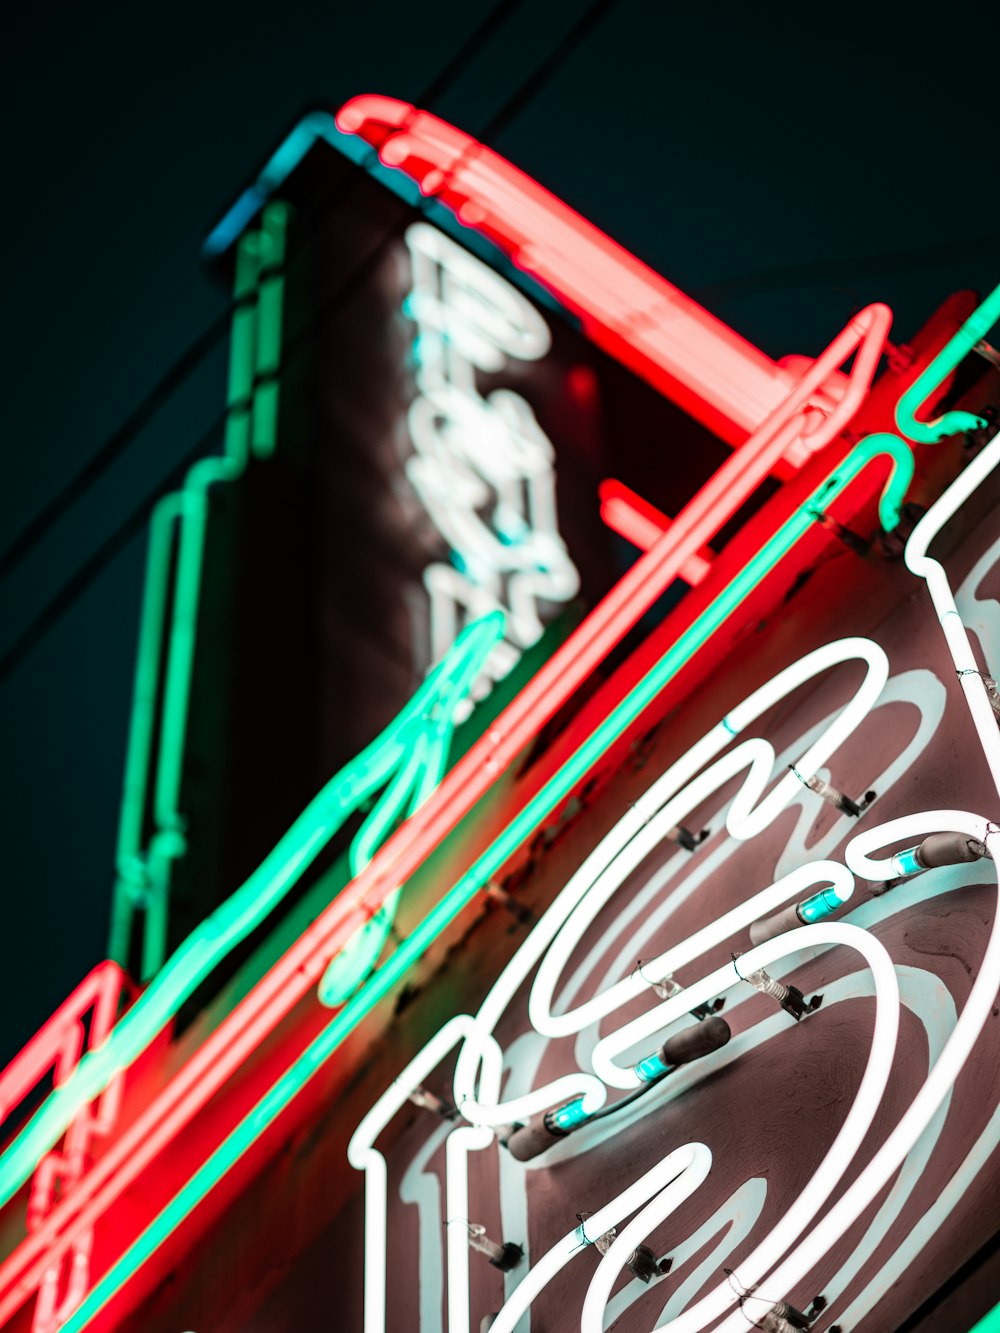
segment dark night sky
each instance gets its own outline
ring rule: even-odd
[[[904,341],[945,295],[964,286],[986,292],[1000,277],[995,99],[990,59],[1000,28],[993,3],[952,5],[933,28],[919,26],[916,9],[882,6],[808,14],[802,7],[687,5],[619,0],[492,144],[771,354],[818,352],[859,305],[882,298],[896,310],[895,339]],[[7,42],[4,246],[9,345],[0,482],[0,538],[4,547],[110,434],[180,353],[227,305],[199,267],[201,238],[302,111],[370,91],[414,99],[475,28],[486,10],[454,0],[358,5],[181,3],[155,11],[113,3],[23,9]],[[0,973],[0,1065],[104,952],[145,539],[130,541],[0,688],[6,967]],[[220,350],[0,590],[0,648],[5,648],[103,540],[170,471],[222,409],[225,365]],[[581,0],[535,0],[516,5],[490,43],[432,109],[474,134],[557,45],[582,10]]]

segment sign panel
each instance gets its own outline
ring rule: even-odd
[[[127,1105],[114,1144],[62,1202],[50,1191],[29,1236],[0,1271],[0,1322],[69,1251],[84,1256],[95,1223],[145,1170],[148,1219],[88,1290],[81,1277],[57,1313],[53,1287],[38,1314],[72,1330],[111,1318],[123,1287],[175,1242],[203,1201],[260,1149],[356,1030],[482,892],[515,906],[498,877],[531,846],[517,883],[539,916],[493,977],[459,953],[446,993],[483,1001],[453,1013],[357,1126],[347,1157],[365,1176],[367,1212],[337,1219],[365,1242],[363,1295],[352,1248],[324,1263],[338,1318],[371,1332],[412,1326],[415,1291],[423,1327],[518,1329],[534,1320],[599,1330],[610,1313],[624,1327],[831,1328],[841,1316],[873,1330],[913,1310],[997,1223],[982,1179],[993,1148],[994,1065],[977,1054],[999,977],[986,899],[1000,768],[992,658],[994,441],[967,465],[952,444],[943,467],[922,461],[918,486],[933,504],[905,543],[905,567],[875,557],[873,499],[886,532],[898,531],[915,465],[910,444],[963,432],[972,451],[990,435],[984,418],[939,402],[945,379],[997,318],[997,293],[921,371],[897,405],[898,428],[817,456],[862,398],[888,327],[884,307],[862,312],[668,525],[636,472],[614,469],[646,498],[654,545],[440,785],[452,730],[512,669],[593,573],[560,508],[560,458],[579,446],[553,401],[606,405],[608,369],[577,346],[563,363],[550,299],[484,267],[438,228],[354,181],[377,225],[353,255],[366,261],[346,285],[335,228],[302,248],[303,270],[285,264],[298,189],[321,162],[310,158],[241,248],[228,454],[199,471],[164,523],[178,521],[173,636],[156,650],[167,671],[145,698],[159,747],[186,737],[193,643],[221,603],[189,593],[203,556],[209,482],[248,476],[229,517],[236,552],[261,514],[277,515],[251,573],[273,557],[272,587],[228,616],[253,630],[263,673],[233,701],[256,700],[266,744],[239,781],[272,769],[308,691],[268,714],[260,684],[294,645],[337,643],[292,613],[286,639],[273,633],[292,562],[307,547],[332,589],[356,567],[329,555],[356,517],[341,495],[338,528],[310,545],[302,515],[334,512],[324,439],[335,437],[362,476],[369,415],[406,423],[391,439],[416,542],[389,561],[420,574],[428,644],[446,656],[379,738],[350,760],[164,965],[149,927],[165,921],[170,864],[220,856],[185,807],[194,777],[209,791],[211,774],[159,767],[151,804],[134,789],[133,907],[142,903],[151,985],[2,1155],[0,1193],[9,1201],[61,1135],[118,1099],[115,1078],[218,976],[339,836],[353,877],[146,1106]],[[390,924],[399,891],[560,706],[775,466],[797,452],[806,470],[703,569],[699,587],[592,697],[471,838],[464,870],[346,979],[331,973],[378,915]],[[434,127],[387,99],[369,99],[391,127],[381,155],[405,163]],[[401,397],[359,375],[368,318],[382,330],[382,355],[405,370]],[[363,1065],[336,1083],[346,1098],[314,1113],[334,1132],[373,1078]],[[740,411],[723,394],[712,406],[681,355],[674,365],[701,416]],[[545,228],[514,257],[537,274],[559,266]],[[621,306],[611,299],[588,314],[601,339],[621,338]],[[251,1208],[244,1240],[281,1251],[289,1242]],[[430,187],[423,157],[422,186],[469,199],[462,163]],[[593,231],[554,200],[547,217],[593,246]],[[302,286],[337,308],[316,326],[298,300]],[[161,1205],[155,1170],[170,1147],[179,1173]],[[361,626],[394,575],[353,601]],[[144,1330],[176,1325],[171,1308],[141,1315]],[[513,253],[509,236],[484,207],[482,228]],[[648,370],[655,348],[635,329],[636,362]],[[243,1319],[223,1291],[210,1319]],[[185,1129],[213,1098],[200,1145]],[[256,1320],[282,1327],[281,1294]],[[750,357],[758,389],[778,381]],[[326,355],[291,359],[297,341]],[[955,478],[939,500],[933,473]],[[835,372],[856,351],[849,380]]]
[[[873,576],[856,557],[815,577],[829,612],[795,620],[796,638],[776,661],[777,623],[699,695],[698,716],[720,719],[685,753],[663,731],[641,773],[624,774],[606,799],[621,816],[597,844],[578,837],[570,876],[475,1012],[449,1021],[354,1134],[350,1160],[367,1175],[366,1333],[402,1327],[407,1300],[420,1291],[422,1327],[488,1328],[681,1329],[806,1326],[776,1322],[781,1301],[811,1313],[810,1328],[897,1329],[1000,1224],[992,1182],[1000,1136],[997,1075],[990,1035],[997,989],[995,872],[990,860],[1000,744],[979,664],[1000,655],[1000,548],[995,531],[997,444],[929,512],[908,543],[907,569],[881,566],[877,589],[859,597],[854,580]],[[524,1252],[505,1276],[476,1251],[467,1223]],[[427,1088],[460,1113],[457,1122],[404,1108],[407,1092]],[[962,535],[931,561],[924,553],[954,512],[964,519]],[[411,1113],[384,1156],[374,1144],[402,1107]],[[765,660],[776,674],[737,704],[740,676],[756,679]],[[689,853],[670,834],[680,824],[708,835]],[[938,626],[957,609],[976,638]],[[828,787],[818,794],[799,779],[814,770]],[[932,854],[940,833],[951,835],[940,861]],[[860,815],[837,805],[845,793]],[[833,626],[852,637],[827,640]]]

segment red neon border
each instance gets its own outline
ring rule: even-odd
[[[97,965],[50,1017],[21,1051],[0,1074],[0,1123],[26,1097],[48,1071],[53,1070],[56,1087],[64,1083],[78,1062],[83,1049],[84,1033],[81,1020],[93,1008],[90,1033],[90,1046],[100,1045],[109,1033],[115,1021],[124,978],[120,968],[110,959]]]
[[[377,149],[384,164],[405,171],[424,193],[449,207],[460,221],[495,243],[516,265],[554,293],[562,305],[577,315],[590,339],[649,380],[658,389],[732,445],[739,444],[780,404],[796,378],[500,155],[434,115],[393,98],[364,94],[349,101],[336,115],[337,129],[360,137]]]

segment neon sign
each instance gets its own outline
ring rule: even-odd
[[[849,353],[859,346],[851,381],[852,400],[843,400],[823,420],[815,439],[832,438],[865,392],[887,325],[887,311],[873,307],[839,338],[746,446],[734,455],[726,480],[736,484],[731,500],[722,483],[678,518],[620,589],[601,606],[571,650],[559,656],[488,734],[472,762],[460,765],[410,823],[362,870],[353,885],[254,992],[217,1041],[208,1043],[164,1106],[156,1106],[158,1137],[146,1140],[157,1152],[240,1057],[326,969],[331,955],[377,912],[417,863],[471,804],[592,665],[711,534],[735,505],[800,436],[802,424],[794,419]],[[814,525],[817,516],[882,453],[891,460],[895,473],[882,505],[883,522],[892,528],[912,465],[908,451],[893,436],[866,443],[836,468],[737,580],[733,580],[676,646],[584,743],[402,947],[341,1010],[287,1074],[214,1153],[158,1219],[88,1297],[67,1327],[83,1327],[134,1267],[155,1252],[159,1244],[274,1117],[400,975],[574,785],[768,573]],[[43,1133],[20,1139],[2,1161],[8,1186],[15,1180],[19,1152],[29,1162],[33,1149],[81,1105],[130,1057],[128,1045],[116,1032],[106,1051],[84,1061],[87,1078],[76,1077],[51,1103]],[[290,874],[295,874],[321,835],[304,824],[281,850]],[[141,1043],[155,1027],[157,1004],[139,1002],[129,1041]],[[97,1188],[113,1179],[109,1168],[80,1200],[108,1199]],[[167,975],[157,1000],[179,980]],[[71,1203],[68,1211],[87,1216],[80,1204]],[[701,1169],[695,1157],[684,1169]]]
[[[336,115],[337,128],[347,134],[355,134],[377,149],[381,161],[414,179],[423,195],[444,204],[464,224],[481,232],[510,256],[516,267],[534,276],[582,321],[589,338],[647,378],[668,396],[732,444],[738,444],[784,401],[797,377],[766,356],[492,150],[429,113],[390,97],[366,95],[352,99]],[[285,164],[274,161],[264,171],[268,186]],[[831,399],[816,396],[816,415],[830,408]],[[843,380],[831,375],[828,382],[835,395],[843,389]],[[309,128],[316,134],[327,129],[315,121]]]
[[[619,735],[746,595],[774,560],[786,553],[814,524],[816,507],[829,504],[881,450],[862,444],[760,554],[758,558],[694,626],[690,632],[624,700],[537,795],[420,924],[370,977],[363,988],[348,1000],[248,1118],[229,1136],[140,1239],[94,1288],[65,1328],[83,1328],[137,1263],[147,1260],[208,1189],[221,1178],[292,1099],[296,1092],[337,1049],[365,1015],[493,875],[550,810],[569,793],[605,748]],[[17,1176],[49,1135],[57,1136],[62,1117],[71,1109],[75,1096],[87,1101],[122,1057],[123,1039],[115,1046],[116,1032],[104,1049],[91,1057],[86,1086],[77,1075],[76,1085],[61,1090],[0,1160],[0,1186],[5,1194],[16,1186]],[[909,453],[893,442],[893,465],[899,470],[882,503],[886,517],[896,512],[908,475]],[[353,936],[357,916],[340,902],[335,940],[338,946]],[[324,954],[312,955],[313,962],[295,964],[314,984],[325,967]],[[134,1044],[151,1016],[141,1009],[145,996],[131,1012],[137,1016],[127,1036]]]
[[[238,252],[234,288],[235,308],[231,341],[225,447],[221,457],[201,460],[190,469],[182,492],[165,497],[155,508],[150,526],[143,609],[135,673],[132,723],[130,728],[116,854],[117,881],[113,898],[109,951],[115,959],[125,960],[134,917],[140,913],[143,920],[141,980],[155,976],[166,957],[167,922],[173,865],[186,849],[180,793],[211,487],[239,479],[251,458],[266,458],[274,451],[277,426],[277,385],[275,381],[281,338],[284,282],[282,271],[289,211],[278,201],[266,210],[259,230],[244,238]],[[154,735],[160,730],[156,770],[151,774]],[[146,836],[147,806],[151,807],[152,832]],[[176,559],[177,575],[172,597],[170,573]]]
[[[1000,981],[1000,910],[970,996],[920,1091],[888,1138],[852,1185],[796,1249],[795,1244],[837,1187],[868,1131],[886,1089],[899,1025],[900,993],[889,954],[867,930],[820,919],[850,899],[856,873],[877,881],[924,870],[928,863],[912,853],[871,855],[894,844],[951,830],[970,851],[929,865],[983,856],[999,826],[981,815],[955,810],[925,811],[870,828],[847,842],[845,865],[824,861],[806,864],[577,1008],[553,1014],[558,981],[589,926],[622,883],[678,823],[735,775],[750,769],[725,818],[732,839],[756,837],[789,804],[798,776],[810,776],[872,709],[888,678],[885,654],[872,642],[857,640],[828,645],[787,669],[731,712],[651,787],[580,866],[499,977],[477,1014],[453,1018],[410,1064],[355,1131],[348,1157],[366,1176],[365,1333],[384,1333],[387,1234],[386,1165],[372,1143],[405,1099],[454,1046],[461,1043],[453,1079],[457,1109],[474,1128],[454,1131],[446,1138],[448,1333],[466,1333],[470,1329],[467,1220],[469,1215],[467,1152],[489,1147],[500,1128],[514,1157],[514,1137],[527,1134],[529,1158],[601,1116],[609,1086],[634,1092],[671,1071],[662,1061],[630,1055],[624,1066],[615,1058],[661,1036],[693,1010],[801,949],[841,944],[862,954],[873,974],[876,1016],[865,1073],[843,1125],[792,1210],[712,1292],[661,1327],[688,1333],[712,1326],[736,1305],[720,1328],[731,1333],[764,1319],[768,1328],[789,1328],[775,1299],[754,1294],[765,1276],[770,1293],[791,1291],[871,1204],[909,1154],[947,1096],[988,1018]],[[591,1072],[567,1075],[514,1098],[500,1099],[502,1051],[493,1034],[516,994],[537,966],[527,1004],[532,1031],[548,1039],[582,1034],[649,990],[648,974],[670,978],[680,967],[806,892],[804,905],[825,900],[814,925],[779,934],[685,988],[676,987],[662,1003],[609,1034],[603,1026],[590,1051]],[[638,1209],[638,1213],[607,1250],[590,1282],[580,1315],[584,1333],[599,1333],[616,1279],[637,1245],[708,1177],[713,1162],[704,1144],[682,1146],[560,1241],[519,1278],[489,1328],[510,1333],[557,1270]],[[933,538],[1000,460],[1000,438],[979,456],[920,521],[905,549],[907,567],[926,582],[964,691],[976,732],[1000,795],[1000,745],[995,716],[943,567],[925,554]],[[720,761],[711,762],[753,720],[803,680],[852,654],[867,660],[869,672],[853,700],[765,797],[776,755],[764,740],[745,741]],[[1000,311],[1000,289],[965,329],[966,336],[989,328]],[[943,365],[954,366],[951,348],[908,396],[919,405]],[[952,420],[922,428],[933,440],[942,437]],[[518,1128],[518,1122],[546,1112],[537,1130]]]
[[[536,643],[543,632],[539,603],[565,604],[579,591],[579,576],[559,534],[555,498],[554,450],[524,397],[510,390],[494,390],[485,399],[476,388],[475,371],[501,371],[509,359],[534,360],[544,357],[552,340],[543,318],[519,292],[487,266],[432,227],[417,222],[405,232],[414,277],[405,308],[420,329],[415,347],[417,395],[409,410],[409,432],[417,454],[406,462],[406,473],[435,524],[451,547],[451,563],[432,563],[423,576],[430,600],[432,658],[443,658],[465,621],[497,610],[505,613],[505,642],[492,652],[486,674],[472,689],[472,699],[484,696],[493,680],[508,674],[524,649]]]
[[[757,894],[742,905],[588,1002],[556,1016],[552,1012],[556,984],[576,943],[626,875],[644,860],[672,822],[748,762],[736,751],[732,763],[717,763],[664,804],[686,765],[672,768],[584,863],[508,966],[475,1017],[455,1018],[414,1060],[357,1130],[348,1153],[353,1165],[367,1172],[368,1264],[366,1271],[366,1333],[379,1333],[384,1326],[385,1232],[385,1168],[370,1142],[410,1092],[459,1040],[461,1047],[454,1082],[459,1111],[475,1125],[493,1128],[527,1117],[570,1096],[582,1098],[576,1129],[594,1120],[609,1086],[632,1090],[643,1083],[642,1060],[618,1065],[615,1055],[663,1033],[698,1005],[737,986],[751,974],[801,950],[838,944],[858,949],[873,970],[877,1011],[867,1069],[853,1107],[796,1207],[712,1295],[664,1327],[688,1331],[709,1327],[741,1293],[749,1293],[725,1328],[735,1330],[770,1313],[775,1302],[751,1294],[829,1199],[872,1122],[890,1072],[901,1004],[891,959],[873,935],[853,925],[815,924],[771,940],[701,979],[616,1032],[604,1032],[591,1054],[593,1074],[568,1077],[510,1101],[499,1098],[501,1051],[491,1033],[518,988],[541,958],[528,1002],[533,1031],[547,1037],[565,1037],[584,1031],[649,989],[645,975],[668,975],[784,903],[829,882],[845,902],[853,892],[853,872],[878,881],[898,873],[898,858],[871,852],[948,828],[984,842],[998,831],[992,821],[960,811],[931,811],[878,825],[848,842],[845,865],[814,861]],[[712,1157],[705,1145],[693,1144],[673,1151],[656,1167],[547,1253],[521,1280],[490,1328],[509,1333],[559,1267],[643,1205],[600,1263],[584,1300],[581,1328],[599,1331],[614,1282],[630,1254],[709,1173]],[[996,926],[975,989],[926,1082],[903,1119],[850,1192],[766,1283],[769,1292],[791,1290],[876,1197],[915,1143],[947,1094],[990,1013],[1000,976],[1000,943]],[[464,1152],[489,1146],[493,1137],[461,1130],[447,1141],[447,1209],[449,1219],[465,1219],[469,1212]],[[461,1228],[448,1226],[449,1333],[469,1329],[467,1260]],[[774,790],[757,809],[745,783],[726,819],[732,837],[753,836],[779,813],[789,794]],[[949,493],[914,537],[918,550],[958,505]],[[991,709],[976,727],[991,763],[1000,755]],[[885,676],[868,676],[867,707],[871,707]],[[868,709],[850,707],[837,722],[854,712],[855,725]],[[560,1142],[553,1126],[546,1148]],[[985,466],[1000,462],[1000,445]]]

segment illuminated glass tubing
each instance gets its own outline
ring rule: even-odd
[[[170,1203],[99,1282],[67,1324],[64,1333],[82,1329],[138,1267],[143,1264],[266,1129],[387,992],[421,958],[427,948],[571,790],[767,574],[815,524],[817,512],[824,512],[871,462],[887,457],[892,467],[879,504],[883,525],[890,530],[898,523],[899,510],[914,468],[910,450],[896,436],[880,435],[862,441],[713,602],[514,819],[504,831],[338,1013],[192,1177]]]
[[[344,1016],[337,1016],[327,1030],[327,1033],[325,1033],[319,1038],[316,1039],[319,1044],[315,1044],[315,1048],[317,1053],[316,1060],[323,1060],[323,1058],[327,1058],[327,1054],[331,1053],[333,1049],[336,1049],[336,1045],[334,1045],[323,1053],[325,1049],[323,1045],[322,1046],[325,1037],[328,1040],[333,1040],[333,1038],[329,1038],[328,1035],[331,1031],[331,1030],[336,1028],[337,1021]],[[890,501],[884,496],[883,511],[883,520],[887,527],[891,527],[896,524],[894,519],[891,523],[887,523],[887,516],[892,518],[893,508],[893,504],[897,505],[905,488],[905,482],[902,487],[896,487],[897,491],[896,501]],[[205,1168],[199,1172],[195,1178],[196,1181],[198,1177],[201,1178],[201,1174],[203,1174],[208,1167],[211,1162],[215,1161],[218,1157],[220,1161],[224,1159],[219,1157],[220,1153],[224,1153],[224,1150],[227,1149],[227,1145],[233,1145],[237,1140],[237,1136],[239,1136],[240,1132],[248,1122],[245,1120],[238,1130],[227,1140],[227,1144],[224,1144],[215,1155],[213,1158],[209,1158],[208,1164],[205,1164]],[[269,1093],[267,1098],[266,1096],[257,1109],[260,1112],[266,1106],[271,1105],[273,1096],[277,1093],[277,1089],[281,1088],[284,1084],[284,1080],[281,1080],[274,1090],[273,1088],[271,1093]],[[734,606],[739,604],[740,599],[741,601],[741,597],[745,596],[745,591],[738,597],[736,599],[728,608],[721,611],[721,615],[719,620],[717,620],[717,624],[722,624],[726,616],[730,614]],[[311,1070],[309,1070],[303,1066],[296,1065],[292,1067],[299,1069],[300,1079],[299,1085],[308,1077]],[[736,587],[736,584],[731,585],[731,589],[727,589],[727,593],[723,593],[725,594],[718,600],[717,599],[717,603],[713,603],[711,608],[709,608],[709,612],[711,612],[722,603],[725,598],[732,589]],[[829,500],[833,500],[833,495],[830,493],[825,493],[822,488],[820,493],[816,493],[824,503],[829,503]],[[631,702],[637,695],[637,689],[633,694],[623,701],[623,706],[631,704]],[[903,460],[895,455],[894,455],[897,467],[901,470],[904,467]],[[640,690],[647,683],[659,668],[655,668],[655,672],[651,672],[647,678],[639,688]],[[463,877],[463,880],[461,880],[459,885],[456,886],[456,890],[453,890],[454,893],[464,885],[468,877]],[[786,549],[791,549],[791,544],[793,544],[802,533],[797,533],[797,535],[791,537],[791,543],[789,543],[789,547]],[[688,632],[688,635],[681,637],[680,643],[683,644],[688,643],[689,635],[692,632]],[[887,452],[892,453],[892,449],[885,449],[885,451],[880,451],[880,449],[876,449],[868,456],[875,456],[875,453],[880,452]],[[895,437],[890,436],[880,437],[884,440],[893,441],[893,443],[898,443],[895,441]],[[560,770],[560,774],[556,774],[556,778],[553,778],[553,782],[556,782],[560,780],[561,776],[565,770]],[[833,476],[831,480],[831,484],[836,483],[839,472],[836,472]],[[471,897],[473,892],[475,892],[475,886],[470,890],[468,890],[468,895],[465,901],[468,901],[468,897]],[[641,706],[645,706],[640,702],[636,702],[636,709],[638,713],[640,709],[641,711]],[[169,1205],[167,1212],[163,1214],[163,1217],[160,1221],[163,1221],[163,1218],[165,1218],[169,1212],[169,1209],[173,1208],[173,1205]],[[822,508],[818,499],[812,502],[815,503],[817,508]],[[711,635],[711,629],[710,629],[701,640],[704,644],[704,637],[708,637],[708,635]],[[540,796],[544,796],[544,794],[549,792],[549,788],[545,788],[543,793],[540,793]],[[764,550],[769,552],[772,548],[772,544],[768,544],[768,547]],[[360,1017],[364,1014],[357,1013],[356,1021],[360,1021]],[[575,764],[576,761],[579,756],[575,756],[571,762],[571,764]],[[388,985],[383,986],[383,993],[386,988],[393,983],[389,980]],[[785,525],[785,528],[781,529],[781,533],[787,531],[788,525]],[[893,483],[899,480],[899,476],[895,476],[897,477],[893,477]],[[697,647],[692,647],[690,652],[695,652]],[[101,1282],[100,1289],[104,1289],[104,1282]],[[452,895],[454,894],[449,894],[449,899],[444,901],[451,901]],[[455,910],[459,910],[461,905],[464,905],[459,903],[459,906],[456,906]],[[628,725],[628,721],[624,721],[622,726]],[[116,1269],[113,1269],[112,1272],[116,1272],[117,1268],[119,1268],[119,1265],[116,1265]],[[185,1192],[180,1192],[184,1194],[187,1193],[187,1186],[185,1186]],[[544,818],[544,813],[540,814],[539,818]],[[361,1002],[361,996],[357,997],[357,1001]],[[761,578],[764,574],[768,572],[766,571],[761,572]],[[223,1166],[223,1170],[220,1170],[219,1174],[223,1173],[225,1166]],[[616,713],[611,716],[616,717],[620,715]],[[167,832],[176,832],[176,830],[167,830]],[[776,559],[780,559],[780,555],[776,555]],[[667,678],[672,678],[668,676],[664,678],[664,683]],[[846,480],[844,484],[848,484],[849,479]],[[557,802],[557,796],[552,800]],[[680,668],[675,668],[672,673],[676,673],[676,669]],[[671,655],[668,655],[668,659],[664,659],[664,661],[667,661]],[[608,722],[611,722],[612,718],[608,718]],[[866,458],[861,465],[864,465],[864,461],[868,461]],[[869,441],[865,441],[865,445],[869,443]],[[249,1120],[253,1120],[253,1117],[249,1117]],[[852,459],[856,455],[851,455]],[[656,687],[661,689],[661,685]],[[504,834],[504,839],[508,835]],[[473,870],[476,870],[475,866],[473,866]],[[419,957],[419,952],[415,955]],[[231,1159],[235,1161],[235,1156]],[[977,421],[977,419],[972,419],[973,421]],[[652,694],[649,694],[649,697],[652,697]],[[72,1326],[81,1326],[76,1324]],[[352,1010],[352,1012],[356,1012],[356,1010]],[[340,1038],[336,1038],[336,1040],[340,1040]],[[692,627],[693,630],[697,627]],[[214,1177],[219,1179],[219,1176]],[[343,1036],[344,1032],[340,1034]],[[942,433],[948,433],[946,432],[939,432]],[[611,732],[607,733],[611,735]],[[550,787],[553,784],[549,784]],[[470,871],[469,874],[473,874]],[[445,906],[442,903],[441,906]],[[852,460],[847,460],[848,462]],[[491,852],[493,850],[491,847]],[[486,854],[489,856],[489,853]],[[367,1009],[364,1010],[367,1012]],[[312,1066],[315,1068],[315,1065]],[[236,1154],[239,1156],[239,1153]],[[156,1242],[159,1244],[159,1241]],[[155,1248],[155,1245],[152,1246]],[[912,469],[912,462],[911,467]],[[808,529],[808,522],[807,527]],[[995,295],[996,298],[996,292]],[[801,516],[801,510],[800,513]]]
[[[894,466],[879,507],[884,527],[894,528],[913,466],[909,450],[893,435],[880,435],[864,440],[777,534],[625,700],[462,879],[364,989],[336,1018],[187,1184],[156,1221],[98,1284],[79,1316],[83,1321],[66,1327],[81,1327],[111,1296],[118,1281],[124,1282],[225,1172],[372,1007],[471,897],[490,875],[492,858],[517,845],[519,838],[527,836],[573,785],[564,786],[569,770],[577,767],[584,755],[599,754],[601,744],[609,745],[683,664],[677,655],[694,653],[747,594],[870,460],[886,453]],[[973,317],[952,339],[951,349],[979,340]],[[935,423],[938,439],[953,428],[948,416]],[[1000,287],[988,300],[995,304],[1000,297]]]

